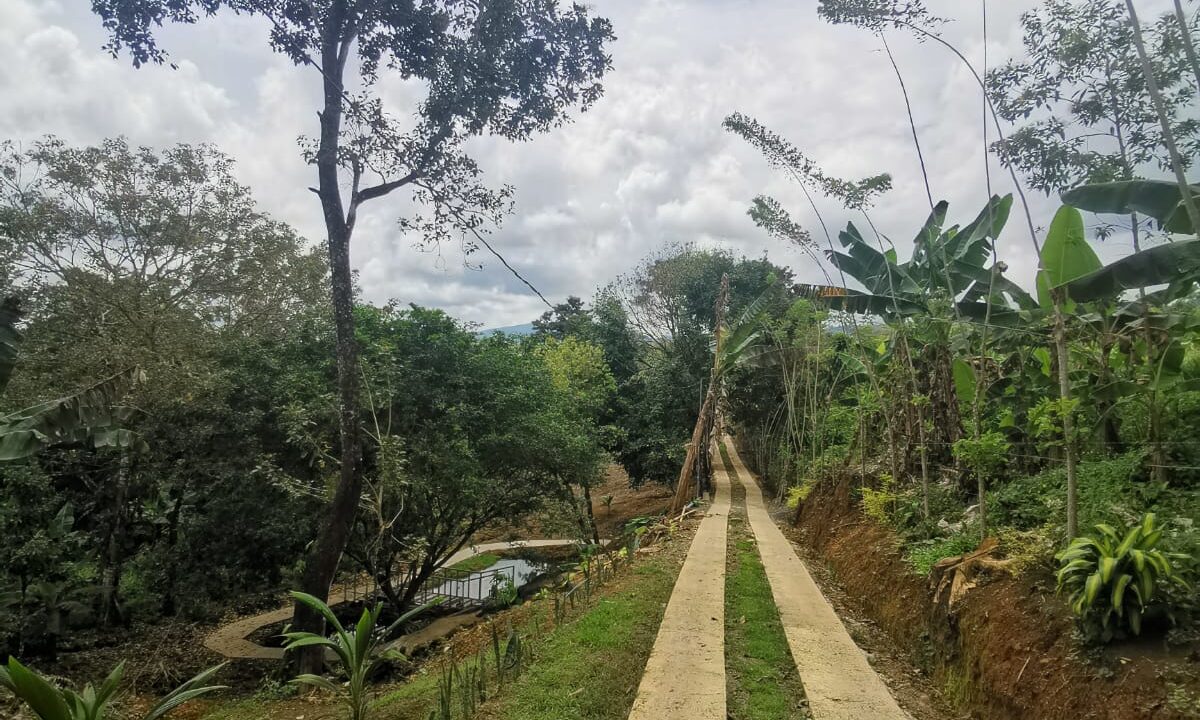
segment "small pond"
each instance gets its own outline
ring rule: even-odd
[[[553,566],[549,563],[522,558],[505,558],[482,570],[474,572],[461,579],[449,580],[441,584],[433,591],[435,595],[443,595],[474,600],[485,600],[491,596],[493,583],[500,582],[502,578],[510,578],[518,590],[534,581],[552,570]]]

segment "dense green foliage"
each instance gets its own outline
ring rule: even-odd
[[[16,358],[0,410],[33,406],[48,397],[79,398],[79,390],[107,381],[104,394],[69,432],[39,433],[39,453],[0,465],[0,528],[7,538],[0,556],[0,642],[21,656],[55,653],[62,639],[88,627],[116,627],[163,616],[212,617],[232,603],[291,586],[339,467],[332,325],[322,309],[326,289],[322,259],[288,228],[258,211],[247,190],[233,181],[229,160],[212,148],[180,146],[162,154],[114,141],[86,149],[49,140],[24,153],[7,148],[0,200],[0,232],[13,249],[4,271],[24,303],[19,335],[4,331],[5,358]],[[598,346],[577,339],[543,349],[500,336],[484,338],[437,310],[360,305],[356,312],[363,367],[366,488],[343,570],[370,572],[393,604],[402,607],[430,574],[482,527],[519,518],[599,476],[614,441],[610,430],[613,382]],[[127,442],[98,442],[110,416]],[[140,382],[115,385],[106,378],[135,370]],[[111,263],[107,251],[129,260]]]
[[[1038,218],[1019,194],[1039,266],[1035,288],[1023,288],[1009,278],[999,243],[1013,209],[1013,196],[995,196],[966,225],[948,225],[949,208],[931,195],[938,178],[925,175],[931,212],[914,237],[908,260],[870,216],[871,205],[890,185],[832,179],[792,143],[743,114],[732,114],[724,126],[761,151],[768,162],[863,217],[821,243],[772,198],[755,198],[748,214],[764,231],[832,267],[825,285],[796,285],[791,309],[771,314],[762,328],[771,348],[731,386],[726,406],[748,450],[746,458],[782,496],[801,504],[817,483],[855,481],[867,515],[896,529],[913,569],[925,574],[938,559],[970,551],[986,536],[998,536],[1015,572],[1052,572],[1055,555],[1084,527],[1101,522],[1126,527],[1155,512],[1170,532],[1142,531],[1147,553],[1160,540],[1187,580],[1200,550],[1192,530],[1200,505],[1195,468],[1195,409],[1200,403],[1200,368],[1196,364],[1200,267],[1194,241],[1195,192],[1181,179],[1194,153],[1196,124],[1186,109],[1197,93],[1188,52],[1196,18],[1167,16],[1143,30],[1117,0],[1056,0],[1022,18],[1027,54],[983,75],[971,67],[989,104],[985,129],[1002,131],[1000,118],[1024,124],[991,146],[1016,183],[1063,194],[1065,204],[1054,217]],[[1161,614],[1183,623],[1197,604],[1193,585],[1168,583],[1156,594],[1147,575],[1105,568],[1074,585],[1079,563],[1063,579],[1084,627],[1134,630],[1142,615]],[[942,23],[919,3],[822,1],[822,18],[875,31],[901,30],[950,50],[958,61],[971,62],[938,33]],[[1104,266],[1092,244],[1115,234],[1131,236],[1134,253]],[[1111,582],[1144,586],[1143,602],[1126,602]],[[1100,226],[1088,227],[1080,209],[1102,214]],[[1103,218],[1106,213],[1131,219],[1124,229]],[[1164,169],[1174,171],[1179,183],[1153,178]],[[1120,538],[1105,553],[1125,557]],[[920,154],[918,124],[911,125]]]

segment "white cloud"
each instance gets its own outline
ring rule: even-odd
[[[822,274],[805,257],[766,238],[744,214],[756,194],[775,194],[818,237],[820,225],[800,191],[739,139],[721,130],[721,119],[735,109],[754,115],[784,135],[833,173],[851,178],[891,171],[897,187],[873,211],[874,222],[903,248],[923,220],[928,207],[898,86],[889,61],[869,34],[819,21],[813,3],[766,0],[611,0],[596,9],[612,17],[619,37],[605,96],[592,111],[556,131],[519,145],[483,138],[470,144],[491,182],[516,185],[517,211],[492,239],[505,256],[552,300],[590,293],[666,242],[696,241],[793,264],[801,277],[816,280]],[[137,143],[161,145],[179,141],[216,143],[239,160],[238,173],[266,208],[317,241],[323,232],[312,172],[299,158],[296,137],[314,130],[317,84],[310,70],[297,68],[265,46],[265,25],[251,18],[224,15],[192,27],[166,28],[162,37],[180,68],[150,67],[137,70],[102,51],[103,31],[85,5],[7,0],[0,7],[0,94],[7,99],[0,136],[26,141],[51,132],[79,144],[122,133]],[[469,259],[484,269],[466,268],[457,247],[425,252],[399,233],[395,222],[406,202],[387,200],[367,209],[359,220],[353,254],[367,298],[433,305],[488,326],[529,321],[544,309],[537,298],[486,253]],[[986,199],[978,88],[965,68],[944,49],[894,32],[889,38],[909,87],[936,198],[949,199],[954,222],[970,221]],[[1017,17],[1037,0],[992,2],[990,54],[996,62],[1021,49]],[[960,17],[944,33],[974,59],[983,53],[976,6],[953,0],[931,0],[935,13]],[[1018,280],[1028,283],[1035,265],[1020,211],[1015,211],[1000,248]],[[390,78],[383,89],[390,106],[400,112],[418,97],[412,84]],[[833,230],[856,218],[821,198],[817,205]],[[1031,195],[1036,223],[1047,225],[1054,203]],[[997,194],[1010,191],[1008,177],[992,162],[992,180]],[[1164,0],[1150,1],[1146,13],[1166,5]]]

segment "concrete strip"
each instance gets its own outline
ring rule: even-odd
[[[292,617],[293,605],[289,603],[278,609],[235,621],[219,628],[207,637],[204,642],[205,647],[227,658],[236,659],[277,660],[284,657],[283,649],[262,646],[246,638],[260,628],[288,620]],[[484,553],[529,548],[556,547],[578,544],[576,540],[558,539],[535,539],[520,541],[484,543],[467,547],[452,555],[445,563],[447,567]],[[362,597],[373,589],[372,583],[364,582],[349,588],[334,586],[330,591],[331,607],[340,604],[337,598]]]
[[[727,441],[726,446],[735,471],[746,490],[747,518],[756,539],[759,551],[791,650],[815,720],[911,720],[911,716],[903,711],[846,630],[832,607],[820,591],[790,543],[768,513],[757,481],[742,463],[732,442]]]
[[[629,718],[633,720],[726,720],[726,687],[724,645],[724,596],[727,526],[730,507],[730,488],[728,475],[720,467],[714,470],[715,498],[698,529],[675,585],[644,672]]]

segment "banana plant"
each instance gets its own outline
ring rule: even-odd
[[[994,197],[968,226],[946,226],[948,203],[937,203],[915,238],[913,255],[907,262],[899,263],[894,249],[873,246],[852,223],[838,235],[844,250],[826,253],[837,268],[860,283],[866,291],[834,286],[798,286],[795,292],[829,308],[860,314],[878,315],[895,328],[897,336],[904,336],[906,323],[910,323],[921,339],[924,386],[913,391],[930,397],[935,447],[948,448],[962,435],[950,344],[952,322],[962,319],[991,326],[1016,325],[1022,311],[1037,307],[1029,294],[1004,276],[1006,265],[992,262],[994,244],[1007,222],[1012,204],[1012,196]],[[949,460],[948,452],[942,451],[943,459]]]
[[[285,652],[307,647],[317,647],[332,651],[340,663],[341,671],[346,677],[346,683],[339,685],[327,678],[313,674],[301,674],[293,682],[326,690],[338,697],[348,709],[350,720],[367,720],[370,697],[367,686],[368,680],[384,662],[404,658],[400,651],[383,649],[388,637],[399,627],[420,613],[440,603],[440,599],[415,608],[403,614],[387,628],[380,628],[378,622],[383,609],[382,602],[364,610],[353,629],[346,629],[327,604],[314,596],[300,592],[291,592],[292,597],[320,614],[333,631],[332,637],[306,632],[285,632],[282,636],[286,639]]]
[[[117,666],[97,688],[89,682],[80,692],[57,688],[34,671],[26,667],[14,658],[10,658],[6,667],[0,665],[0,686],[11,692],[26,705],[38,720],[105,720],[111,716],[110,707],[118,692],[124,671],[124,663]],[[220,690],[227,686],[206,685],[225,665],[221,664],[203,671],[161,699],[144,714],[140,716],[140,720],[158,720],[185,703],[203,695]]]
[[[132,408],[122,406],[120,402],[131,389],[146,379],[141,369],[133,368],[113,375],[74,394],[32,406],[0,417],[0,462],[25,458],[50,445],[63,444],[86,444],[97,447],[140,448],[143,442],[126,427],[133,414]],[[11,297],[0,302],[0,397],[7,386],[17,361],[22,337],[17,327],[20,317],[19,302]]]
[[[1200,277],[1200,240],[1183,240],[1145,249],[1103,266],[1098,261],[1091,271],[1062,284],[1071,300],[1094,303],[1117,308],[1112,314],[1119,332],[1141,336],[1145,368],[1138,383],[1115,383],[1125,394],[1120,400],[1135,400],[1145,404],[1148,417],[1148,437],[1151,446],[1153,474],[1158,481],[1165,479],[1165,452],[1162,443],[1164,409],[1195,383],[1181,374],[1178,361],[1183,355],[1174,331],[1191,329],[1189,320],[1165,309],[1171,302],[1187,295]],[[1166,231],[1174,233],[1193,233],[1192,226],[1178,184],[1160,181],[1135,180],[1082,186],[1063,194],[1064,201],[1073,206],[1099,213],[1140,212],[1154,218]],[[1137,298],[1126,300],[1121,295],[1130,290],[1141,290]],[[1147,293],[1144,289],[1161,285],[1162,289]],[[1167,338],[1165,344],[1155,338]]]
[[[733,369],[756,358],[765,350],[769,350],[763,342],[766,314],[765,309],[772,296],[776,281],[771,280],[764,291],[745,307],[737,319],[732,323],[725,323],[711,345],[714,356],[714,373],[716,379],[721,380]]]
[[[876,314],[888,319],[898,316],[927,316],[935,312],[930,303],[938,298],[951,298],[957,313],[977,320],[988,314],[987,303],[992,302],[991,316],[994,322],[1017,318],[1008,304],[998,306],[1000,299],[1005,298],[1020,309],[1035,305],[1028,293],[1003,276],[1006,266],[1001,263],[989,266],[993,245],[1006,224],[1012,206],[1012,195],[993,197],[973,222],[964,227],[945,227],[949,203],[938,203],[915,238],[913,257],[905,263],[898,262],[895,250],[873,247],[852,222],[838,235],[845,252],[831,250],[826,253],[833,264],[865,287],[865,292],[843,287],[812,285],[797,285],[797,293],[833,309],[862,314]]]

